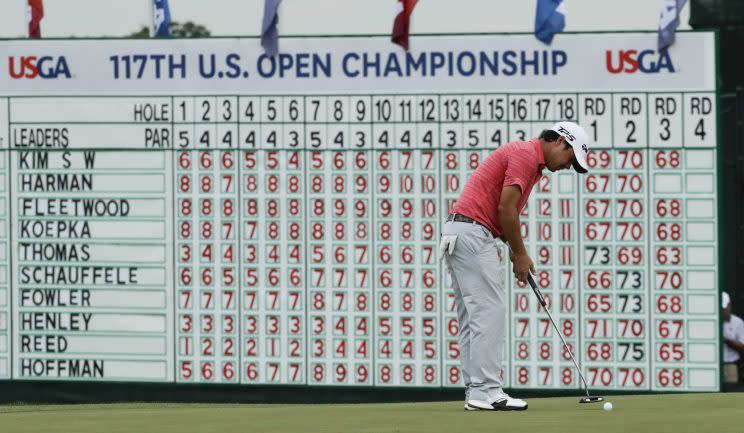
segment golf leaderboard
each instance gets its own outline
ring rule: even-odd
[[[589,175],[545,172],[522,215],[522,231],[538,271],[536,278],[592,389],[713,391],[719,389],[718,178],[715,33],[679,33],[670,52],[656,52],[656,33],[564,34],[548,48],[529,35],[434,35],[414,37],[408,54],[388,42],[388,37],[283,37],[278,57],[263,56],[257,39],[0,41],[0,333],[0,378],[6,380],[71,380],[191,383],[351,385],[386,387],[461,387],[456,315],[447,271],[438,257],[439,232],[467,177],[492,150],[510,141],[531,139],[557,120],[580,123],[590,135]],[[531,291],[506,274],[509,303],[504,383],[511,388],[579,389],[579,376]]]

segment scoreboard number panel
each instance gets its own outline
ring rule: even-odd
[[[713,32],[682,32],[668,53],[656,53],[653,33],[570,34],[548,49],[528,35],[420,36],[410,53],[400,52],[383,37],[308,37],[286,40],[278,58],[264,56],[254,39],[176,41],[106,40],[3,41],[0,75],[0,245],[0,375],[1,379],[391,387],[462,387],[456,306],[446,265],[438,257],[439,233],[463,186],[492,151],[513,140],[531,140],[559,119],[579,122],[592,142],[589,175],[544,172],[522,213],[521,231],[538,271],[536,278],[559,326],[592,388],[632,391],[714,391],[719,389],[717,95],[714,64],[703,64],[687,53],[715,53]],[[508,296],[504,382],[510,388],[577,389],[582,385],[567,353],[529,288],[515,282],[509,270],[503,273]],[[18,69],[33,63],[47,72],[37,78]],[[626,59],[656,65],[633,70]]]

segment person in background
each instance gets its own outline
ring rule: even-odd
[[[723,358],[724,366],[724,382],[729,383],[738,383],[738,364],[744,353],[744,320],[737,316],[731,313],[732,308],[729,295],[725,292],[722,292],[723,326],[723,337],[725,345]]]

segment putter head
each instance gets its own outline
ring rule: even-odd
[[[593,403],[600,402],[604,401],[604,398],[600,396],[588,396],[586,397],[582,397],[579,402],[582,403]]]

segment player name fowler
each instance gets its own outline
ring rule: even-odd
[[[118,285],[137,284],[137,279],[138,267],[114,267],[92,266],[20,266],[20,274],[19,283],[25,284],[68,285],[68,284],[79,285],[114,284]]]
[[[91,306],[90,298],[92,293],[87,289],[29,289],[25,288],[21,290],[20,306],[45,306],[66,307],[71,306],[80,307]]]

